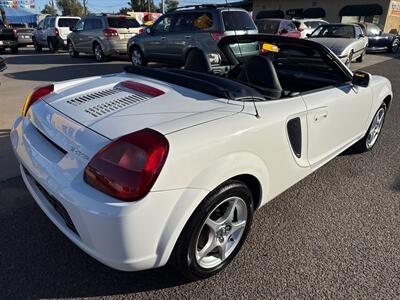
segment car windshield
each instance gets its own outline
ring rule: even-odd
[[[122,17],[109,17],[108,20],[109,27],[114,28],[136,28],[141,27],[141,26],[138,21],[134,18]]]
[[[74,27],[76,24],[80,19],[76,18],[59,18],[58,23],[58,27],[64,27],[68,28],[70,27]]]
[[[256,20],[255,22],[257,26],[260,33],[272,34],[276,34],[278,31],[280,23],[280,21],[268,20]]]
[[[377,25],[373,24],[367,24],[366,28],[367,30],[367,35],[370,36],[378,36],[380,35],[382,31]]]
[[[247,12],[243,11],[224,11],[222,13],[225,29],[227,31],[248,30],[254,30],[256,29],[255,25],[250,16]]]
[[[311,35],[310,37],[317,38],[353,38],[355,37],[355,33],[354,26],[350,25],[322,25],[315,29],[315,30]]]

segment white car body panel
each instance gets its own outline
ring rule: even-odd
[[[324,164],[363,136],[376,111],[386,97],[392,96],[390,82],[383,77],[372,76],[369,88],[326,89],[317,92],[274,101],[257,102],[258,119],[252,102],[227,101],[163,82],[126,73],[112,76],[94,77],[55,84],[55,92],[32,106],[26,118],[17,118],[11,133],[11,141],[17,157],[23,167],[21,171],[24,181],[37,203],[62,232],[83,250],[105,264],[119,270],[134,271],[157,267],[165,265],[183,228],[193,212],[209,192],[228,179],[241,175],[251,175],[259,181],[262,193],[260,207]],[[146,127],[154,129],[165,135],[170,145],[168,158],[157,180],[149,194],[138,202],[122,202],[103,193],[86,184],[83,178],[83,172],[90,159],[105,145],[117,137]],[[164,91],[164,95],[133,104],[93,119],[85,110],[85,105],[74,107],[66,102],[73,98],[113,87],[126,80],[141,82]],[[302,125],[302,157],[297,157],[291,148],[286,128],[287,121],[299,117]],[[76,228],[79,236],[68,227],[37,186],[36,181],[64,206]],[[315,116],[322,113],[322,119],[314,122]]]

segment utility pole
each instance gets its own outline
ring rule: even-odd
[[[165,0],[162,0],[162,14],[165,14]]]
[[[85,17],[87,14],[87,4],[88,0],[83,0],[84,14]]]
[[[148,2],[148,11],[150,14],[151,6],[151,0],[146,1]]]

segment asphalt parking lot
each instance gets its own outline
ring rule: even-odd
[[[104,299],[163,298],[179,298],[202,299],[206,298],[295,299],[392,299],[400,296],[400,129],[400,59],[387,55],[368,55],[362,64],[353,64],[353,69],[362,68],[374,74],[384,75],[392,81],[395,97],[378,144],[373,151],[362,155],[344,155],[340,156],[269,203],[256,213],[252,231],[241,252],[225,272],[204,281],[187,283],[170,267],[135,273],[126,273],[109,269],[88,256],[74,245],[55,227],[34,202],[22,182],[9,143],[9,131],[13,120],[20,112],[26,96],[33,87],[48,82],[118,72],[129,62],[121,58],[104,64],[97,63],[89,56],[71,60],[65,53],[36,55],[28,48],[16,56],[7,56],[9,68],[0,76],[0,166],[0,299],[77,298],[86,297]]]

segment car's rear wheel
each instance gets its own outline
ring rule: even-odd
[[[68,41],[68,50],[70,57],[75,58],[79,57],[79,52],[75,51],[74,47],[71,41]]]
[[[383,103],[378,110],[375,115],[365,136],[350,149],[352,153],[361,153],[369,151],[373,149],[377,142],[379,137],[382,130],[386,115],[387,107],[385,103]]]
[[[171,262],[175,268],[190,280],[195,280],[210,277],[224,269],[233,259],[239,251],[246,238],[251,226],[253,215],[253,202],[252,195],[248,187],[239,181],[229,180],[210,193],[199,207],[195,211],[183,230],[175,246],[174,252],[171,257]]]
[[[353,60],[353,51],[350,51],[346,60],[346,66],[350,68],[351,64]]]
[[[399,38],[395,38],[390,48],[390,52],[395,53],[399,50],[400,46],[400,42]]]
[[[48,39],[48,46],[50,53],[56,53],[58,52],[58,48],[54,40],[52,39]]]
[[[130,52],[130,56],[131,62],[133,66],[146,66],[147,64],[147,62],[143,54],[143,53],[139,47],[134,46],[131,50]]]
[[[19,48],[17,47],[11,47],[11,49],[10,49],[12,54],[18,54],[19,50]]]
[[[33,41],[34,48],[36,52],[42,52],[42,48],[37,42],[35,38],[32,39]]]
[[[98,62],[104,62],[108,60],[109,58],[109,56],[106,56],[103,51],[100,44],[99,43],[95,43],[93,47],[93,50],[95,58]]]

